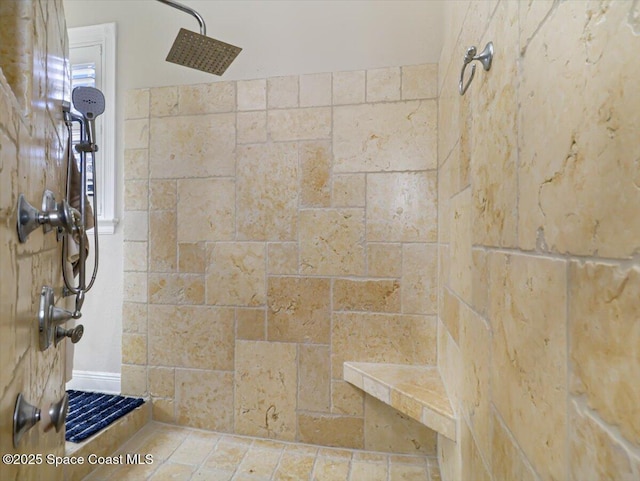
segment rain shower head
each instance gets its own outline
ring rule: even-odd
[[[187,13],[195,17],[200,26],[200,34],[181,28],[165,61],[221,76],[235,59],[242,49],[238,47],[206,36],[206,25],[202,17],[194,10],[171,0],[157,0],[160,2]]]
[[[215,39],[181,28],[166,59],[166,61],[192,68],[216,75],[221,76],[235,59],[242,49]]]

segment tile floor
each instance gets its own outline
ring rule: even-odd
[[[83,481],[166,481],[334,481],[440,481],[440,476],[437,459],[415,456],[393,455],[354,450],[328,448],[217,433],[156,423],[148,424],[117,451],[126,461],[126,454],[153,455],[153,464],[102,465]]]

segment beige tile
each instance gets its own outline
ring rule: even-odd
[[[244,458],[238,467],[236,473],[236,478],[244,474],[250,479],[261,478],[270,480],[278,464],[281,454],[281,450],[258,448],[252,446],[246,454]]]
[[[125,180],[125,194],[124,204],[126,210],[148,210],[148,181],[144,180]]]
[[[249,445],[245,444],[235,443],[226,441],[224,437],[215,447],[215,448],[204,464],[204,466],[217,469],[221,471],[229,471],[233,476],[233,473],[242,460],[249,449]]]
[[[366,71],[366,101],[370,102],[391,101],[400,100],[401,75],[399,67],[387,67],[385,68],[375,69]]]
[[[317,74],[300,75],[300,81],[300,107],[307,107],[331,105],[332,101],[332,77],[331,73],[321,73]]]
[[[125,119],[134,119],[147,118],[149,115],[149,102],[150,96],[149,89],[134,89],[126,92],[125,97]]]
[[[283,77],[275,77],[267,79],[267,104],[268,108],[289,108],[298,106],[298,95],[299,91],[298,82],[298,76],[285,76]]]
[[[122,333],[122,363],[143,365],[147,363],[147,338],[146,334],[126,333]]]
[[[570,405],[569,412],[571,429],[569,450],[570,468],[570,480],[575,481],[587,479],[613,479],[623,481],[632,481],[640,472],[640,458],[630,454],[626,447],[609,433],[602,429],[601,425],[573,401]]]
[[[365,100],[365,71],[350,71],[348,72],[334,72],[332,77],[333,93],[333,104],[337,105],[363,103]]]
[[[636,401],[640,395],[640,387],[636,381],[640,375],[640,307],[638,301],[640,297],[640,269],[637,265],[626,269],[619,265],[590,262],[585,263],[571,262],[569,270],[569,321],[570,351],[572,371],[571,384],[572,393],[586,395],[587,404],[606,422],[619,427],[621,434],[632,443],[640,444],[640,406]]]
[[[400,312],[400,282],[391,280],[365,280],[335,279],[333,282],[333,297],[332,308],[336,311],[357,311],[380,312]]]
[[[265,319],[266,317],[264,308],[236,308],[236,320],[237,324],[236,329],[236,339],[249,340],[265,340]]]
[[[145,271],[146,273],[148,267],[147,258],[148,242],[124,242],[123,250],[124,252],[124,271]]]
[[[235,234],[235,182],[231,179],[184,179],[177,182],[178,200],[177,210],[178,218],[178,241],[183,242],[190,242],[232,240]]]
[[[331,384],[331,393],[332,399],[331,408],[331,412],[337,414],[342,414],[352,416],[363,416],[364,412],[364,393],[359,389],[344,381],[333,380]]]
[[[176,420],[178,424],[204,429],[227,432],[233,429],[233,372],[176,369]],[[217,413],[213,417],[210,413]]]
[[[332,379],[342,379],[343,361],[380,362],[403,364],[434,364],[436,357],[436,326],[434,318],[427,316],[347,312],[333,314],[331,346],[332,344]]]
[[[367,179],[367,241],[373,241],[392,242],[396,241],[415,242],[433,242],[437,240],[437,201],[436,178],[435,172],[421,172],[417,173],[396,173],[368,174]]]
[[[333,183],[332,190],[332,205],[339,207],[364,207],[366,200],[366,178],[365,174],[336,174],[332,176]]]
[[[490,459],[491,433],[491,415],[490,411],[491,397],[491,332],[488,325],[473,311],[464,305],[460,306],[460,350],[463,369],[463,378],[461,394],[461,404],[464,417],[469,420],[469,426],[473,432],[480,451],[486,460]]]
[[[456,343],[459,344],[460,330],[460,308],[461,302],[449,289],[444,288],[442,292],[443,301],[442,308],[440,312],[440,318],[447,330],[449,334]]]
[[[235,110],[235,82],[213,82],[215,83],[192,85],[182,85],[178,86],[179,98],[179,115],[189,115],[213,113],[224,112],[230,112]]]
[[[140,272],[130,272],[124,277],[123,290],[123,301],[146,303],[148,299],[147,278],[147,274]]]
[[[401,292],[402,312],[410,314],[435,314],[437,310],[437,249],[436,245],[416,244],[405,244],[402,248],[402,262],[403,270],[401,280]]]
[[[331,108],[327,107],[312,107],[308,108],[273,110],[268,111],[267,116],[268,130],[271,140],[276,141],[290,141],[318,139],[328,139],[331,135],[332,121]]]
[[[236,341],[235,382],[235,432],[239,433],[286,440],[294,440],[296,435],[296,395],[297,377],[296,348],[294,344],[271,342]]]
[[[147,333],[147,305],[138,303],[124,302],[123,305],[123,313],[122,317],[123,321],[123,332],[130,332]]]
[[[273,478],[274,481],[297,481],[310,479],[313,469],[315,461],[315,457],[311,456],[285,452],[282,457]]]
[[[434,100],[427,100],[334,107],[333,134],[334,172],[372,172],[434,169],[437,164],[436,125],[437,106]],[[353,122],[355,117],[359,122]]]
[[[436,98],[438,93],[438,64],[422,64],[420,65],[403,66],[401,69],[402,73],[402,99],[406,100],[432,98]]]
[[[462,464],[462,479],[473,479],[479,481],[491,481],[492,477],[481,457],[476,443],[466,422],[462,421],[460,425],[460,437]]]
[[[494,479],[516,479],[524,481],[536,481],[538,478],[532,469],[529,463],[518,448],[510,434],[494,414],[494,424],[491,449],[492,451],[492,468]]]
[[[153,272],[175,272],[177,265],[177,217],[175,211],[151,211],[149,214],[149,270]]]
[[[352,464],[349,479],[354,481],[358,480],[379,481],[387,481],[388,477],[388,468],[386,464],[379,464],[362,461],[353,461]]]
[[[264,244],[243,242],[241,243],[218,243],[209,247],[211,250],[209,256],[210,262],[207,270],[206,285],[206,304],[243,306],[250,307],[256,307],[264,304],[266,300],[265,274],[266,270],[265,248]]]
[[[169,87],[159,87],[150,89],[150,115],[153,117],[159,117],[175,115],[178,113],[178,86],[171,86]]]
[[[364,447],[363,432],[363,422],[362,418],[332,415],[310,414],[298,414],[298,437],[301,442],[327,446],[361,449]]]
[[[299,376],[297,409],[302,410],[320,412],[330,412],[331,396],[330,350],[328,346],[301,344],[298,348],[298,368]]]
[[[324,457],[319,457],[316,462],[313,472],[313,481],[347,481],[348,479],[350,467],[350,461],[347,460],[335,459]]]
[[[427,468],[426,466],[420,466],[405,464],[393,463],[390,464],[389,477],[390,481],[423,481],[429,479]]]
[[[221,437],[219,434],[199,431],[191,431],[188,436],[178,448],[173,453],[169,459],[170,462],[188,465],[199,465],[203,463],[209,454],[210,454]]]
[[[237,83],[237,108],[239,111],[252,110],[266,110],[266,80],[264,79],[257,80],[239,81]]]
[[[362,275],[364,271],[364,237],[365,229],[364,212],[360,209],[348,209],[307,210],[300,211],[299,244],[300,250],[301,272],[310,275]]]
[[[173,398],[175,394],[175,369],[171,368],[157,367],[149,367],[148,370],[149,393],[153,396],[158,397]]]
[[[384,277],[401,277],[403,264],[402,256],[403,248],[401,244],[369,243],[367,245],[367,264],[369,276]]]
[[[268,274],[283,275],[294,275],[298,273],[298,243],[290,242],[288,243],[269,243],[267,246],[267,253],[268,257],[267,264],[267,270]]]
[[[149,119],[138,119],[134,120],[125,120],[125,137],[124,144],[126,149],[145,149],[149,147],[149,137],[150,139],[149,123]]]
[[[529,182],[520,182],[518,231],[521,246],[528,249],[535,248],[537,238],[543,236],[546,247],[553,252],[621,258],[631,256],[638,249],[637,234],[640,228],[640,220],[633,213],[640,200],[637,175],[639,147],[636,141],[640,115],[636,102],[630,101],[626,92],[633,90],[640,67],[634,64],[627,67],[620,59],[633,54],[632,45],[636,40],[628,25],[629,8],[624,4],[612,5],[606,12],[577,3],[569,2],[542,24],[526,47],[526,56],[519,66],[522,81],[518,89],[520,109],[519,149],[520,179],[525,175]],[[543,55],[549,49],[559,49],[557,54],[550,57]],[[585,49],[584,38],[589,38],[589,45]],[[594,102],[584,102],[584,98],[591,98]],[[574,21],[583,17],[584,22]]]
[[[149,477],[149,481],[189,481],[196,468],[195,466],[190,466],[182,464],[164,463],[155,471],[153,475]]]
[[[205,282],[203,275],[187,274],[171,274],[159,273],[161,274],[149,273],[148,278],[149,302],[156,304],[204,304],[205,294]]]
[[[562,479],[566,459],[566,410],[555,408],[566,403],[567,389],[567,333],[566,262],[520,255],[509,256],[497,253],[492,255],[491,263],[490,310],[493,330],[492,349],[492,393],[495,406],[527,456],[545,478]]]
[[[146,211],[127,211],[124,216],[124,241],[148,241],[148,216]]]
[[[207,266],[206,247],[204,243],[200,242],[201,243],[178,243],[178,268],[179,272],[192,273],[198,273],[203,274],[205,271]]]
[[[172,179],[170,180],[149,180],[149,206],[151,210],[175,210],[177,203],[177,181]]]
[[[233,476],[233,471],[223,471],[216,469],[202,467],[197,470],[192,479],[195,481],[230,481]]]
[[[267,297],[268,301],[267,322],[269,340],[301,342],[328,343],[330,338],[331,311],[330,286],[330,281],[326,279],[287,277],[269,277]]]
[[[454,197],[451,202],[450,217],[451,229],[450,252],[451,259],[455,261],[450,263],[450,284],[451,290],[463,300],[469,303],[472,301],[472,284],[473,280],[472,267],[472,255],[471,251],[472,241],[471,233],[472,229],[471,194],[470,189],[466,189]]]
[[[124,154],[124,175],[126,180],[143,179],[148,179],[148,149],[144,148],[145,149],[125,149]]]
[[[150,305],[149,310],[149,360],[152,365],[182,367],[202,369],[233,369],[234,351],[234,309],[203,306],[172,306]],[[182,349],[176,349],[171,346],[182,346]]]
[[[167,178],[229,176],[235,174],[235,114],[208,114],[210,115],[151,118],[150,149],[150,174],[152,178]],[[128,144],[128,148],[134,148]]]
[[[330,142],[327,141],[323,142],[310,142],[300,143],[299,148],[300,178],[300,200],[301,206],[308,207],[328,207],[331,203],[331,169],[332,165],[331,146]]]
[[[237,115],[237,141],[239,144],[246,143],[255,143],[264,142],[267,140],[266,117],[266,111],[253,111],[251,112],[239,112]]]
[[[295,240],[297,223],[298,185],[298,153],[296,144],[292,143],[238,146],[237,191],[237,224],[238,238],[246,240]]]
[[[365,441],[364,448],[368,450],[412,454],[435,454],[436,440],[436,433],[414,420],[376,399],[370,396],[365,396],[365,405],[364,430]]]
[[[486,250],[478,249],[472,249],[472,306],[476,311],[482,315],[486,315],[488,310],[489,266],[489,255]]]
[[[142,396],[147,393],[147,370],[146,366],[131,365],[123,364],[121,370],[121,393],[124,395],[131,395]]]

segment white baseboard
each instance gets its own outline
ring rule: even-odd
[[[99,392],[109,394],[120,394],[121,390],[121,377],[120,373],[99,372],[91,371],[81,371],[73,370],[72,379],[66,384],[66,388],[75,390]]]

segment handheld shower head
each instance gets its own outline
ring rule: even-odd
[[[87,141],[91,149],[94,146],[95,136],[95,118],[103,113],[105,109],[105,98],[101,91],[92,87],[75,87],[72,93],[72,100],[75,109],[82,114],[86,128],[87,134]]]

